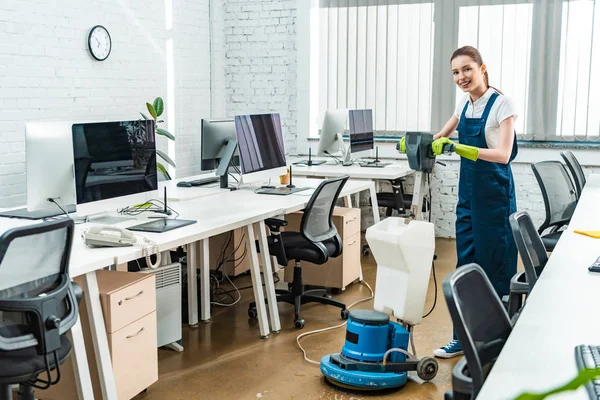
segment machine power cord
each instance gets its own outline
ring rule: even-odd
[[[435,270],[435,263],[436,262],[432,261],[432,269],[434,284],[434,299],[433,304],[431,308],[422,318],[426,318],[432,313],[435,308],[437,301],[438,292],[436,275]],[[429,193],[429,197],[428,202],[425,203],[428,205],[432,205],[432,196],[430,180],[430,175],[428,172],[427,176],[427,180]],[[427,206],[428,218],[428,220],[431,224],[432,214],[432,210]]]
[[[345,321],[338,325],[312,331],[301,334],[297,337],[297,344],[303,354],[304,359],[311,364],[320,365],[320,363],[309,358],[308,358],[305,350],[300,343],[300,339],[307,336],[328,331],[334,330],[343,327],[348,323]],[[374,293],[372,289],[366,281],[362,280],[360,283],[364,284],[368,288],[370,292],[370,296],[366,298],[361,299],[353,303],[346,308],[349,310],[354,306],[363,302],[369,301],[374,298]]]

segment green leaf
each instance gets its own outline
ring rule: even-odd
[[[151,104],[147,102],[146,104],[149,112],[155,121],[157,119],[157,115],[155,110],[152,104]]]
[[[140,112],[141,116],[146,120],[150,120],[150,118],[144,114]]]
[[[579,371],[579,374],[572,380],[564,385],[544,393],[538,394],[528,393],[524,393],[518,396],[515,400],[542,400],[546,398],[551,395],[567,391],[573,391],[584,385],[588,382],[600,376],[600,368],[595,369],[586,369]]]
[[[161,172],[165,177],[166,175],[167,177],[168,173],[165,167],[162,163],[158,162],[157,163],[157,170]]]
[[[164,106],[163,99],[160,97],[158,97],[154,100],[153,105],[153,106],[156,111],[156,115],[158,116],[162,115],[162,114],[164,110]]]
[[[173,135],[167,131],[161,128],[156,127],[156,133],[160,135],[164,136],[170,139],[171,140],[175,141],[175,139]]]
[[[165,160],[168,164],[174,167],[176,167],[175,163],[171,159],[168,155],[161,151],[157,149],[156,152],[159,156]]]

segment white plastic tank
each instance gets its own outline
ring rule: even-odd
[[[422,318],[429,281],[435,246],[435,233],[433,224],[425,221],[406,220],[403,218],[389,217],[368,228],[366,232],[366,239],[377,264],[376,286],[375,290],[374,309],[392,315],[411,325],[418,325]]]

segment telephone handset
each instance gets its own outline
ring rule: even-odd
[[[137,240],[133,233],[127,229],[111,226],[93,226],[83,232],[84,243],[91,247],[114,247],[131,246],[135,244]]]
[[[101,226],[92,226],[82,232],[82,237],[86,245],[90,247],[120,247],[136,245],[142,249],[142,254],[146,259],[147,266],[153,269],[157,268],[161,262],[161,254],[159,251],[158,245],[151,240],[141,235],[136,235],[131,231],[123,228],[107,225]],[[153,264],[149,255],[156,254],[156,262]]]

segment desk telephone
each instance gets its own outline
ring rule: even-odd
[[[142,254],[146,259],[147,265],[153,269],[157,268],[161,262],[161,254],[159,251],[158,245],[151,240],[143,236],[134,234],[132,231],[122,228],[108,225],[94,226],[87,229],[82,232],[82,238],[85,244],[90,247],[115,247],[136,246],[142,248]],[[149,255],[156,254],[156,263],[152,263]]]

